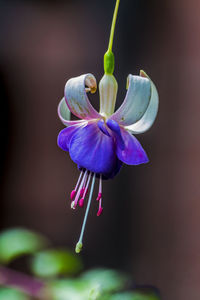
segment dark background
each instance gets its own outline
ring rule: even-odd
[[[160,105],[158,117],[150,131],[138,137],[148,154],[151,162],[147,165],[135,167],[125,166],[115,179],[104,183],[103,188],[103,202],[104,212],[102,217],[96,218],[97,204],[93,201],[87,225],[82,254],[86,267],[99,266],[107,266],[129,271],[138,284],[154,284],[160,289],[164,299],[189,300],[199,300],[200,294],[200,193],[199,180],[200,156],[199,122],[200,100],[200,22],[199,15],[200,3],[193,0],[151,0],[122,0],[120,5],[113,50],[116,58],[115,76],[119,85],[118,106],[124,98],[126,78],[129,73],[138,74],[140,69],[144,69],[157,85],[160,97]],[[64,152],[58,148],[56,142],[57,134],[63,127],[57,116],[57,106],[63,95],[63,89],[66,81],[71,77],[90,72],[94,74],[99,82],[103,74],[102,58],[107,47],[110,27],[115,1],[95,1],[91,0],[79,1],[12,1],[6,0],[0,2],[0,75],[1,117],[1,150],[0,225],[1,229],[16,226],[21,226],[36,230],[48,236],[57,245],[63,245],[72,249],[77,241],[83,217],[83,210],[71,211],[70,206],[69,195],[78,178],[78,171],[75,165]],[[98,103],[98,94],[90,98],[93,103]]]

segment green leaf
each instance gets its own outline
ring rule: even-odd
[[[76,279],[64,279],[51,282],[48,286],[48,291],[53,299],[54,300],[100,300],[103,295],[108,292],[118,291],[122,289],[127,281],[127,276],[113,270],[105,269],[94,269],[84,273],[82,276]],[[107,300],[107,298],[104,299]]]
[[[29,300],[30,298],[20,291],[14,289],[3,287],[1,287],[0,290],[0,300]]]
[[[59,280],[51,282],[47,287],[47,295],[48,293],[50,295],[50,299],[55,300],[89,300],[90,288],[88,288],[88,284],[84,280],[76,279],[61,279],[63,280]]]
[[[24,229],[20,228],[16,228],[14,229],[9,229],[5,231],[3,231],[0,235],[0,262],[3,263],[8,263],[18,257],[24,255],[28,254],[32,254],[34,253],[43,247],[47,245],[47,241],[45,238],[38,234],[34,232]]]
[[[98,300],[122,300],[120,299],[127,300],[159,300],[160,298],[153,293],[144,293],[132,291],[129,292],[117,293],[117,294],[109,296],[108,298],[102,299],[104,298]]]
[[[90,284],[93,290],[99,291],[100,293],[105,292],[110,292],[119,291],[125,287],[128,281],[128,276],[121,273],[113,270],[107,269],[95,269],[86,272],[82,275],[82,279],[86,280],[91,283]]]
[[[72,275],[77,273],[81,271],[83,267],[83,266],[82,262],[80,258],[70,251],[64,250],[59,250],[49,249],[51,250],[42,251],[35,254],[32,260],[31,267],[32,270],[35,275],[41,277],[54,277],[58,275]]]

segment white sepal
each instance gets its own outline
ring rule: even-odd
[[[144,132],[148,130],[153,124],[157,115],[159,103],[159,98],[157,90],[154,84],[148,76],[144,71],[141,71],[140,74],[142,76],[150,79],[151,85],[151,96],[149,104],[146,111],[143,116],[139,121],[135,123],[125,127],[126,129],[130,131],[134,134],[139,134]]]
[[[65,86],[65,100],[71,112],[76,116],[81,119],[85,119],[86,120],[99,118],[101,117],[91,104],[87,96],[87,91],[89,91],[93,94],[96,90],[97,86],[95,77],[91,74],[85,74],[80,76],[79,76],[68,80]]]
[[[149,104],[150,99],[151,95],[151,86],[150,81],[148,78],[140,77],[142,76],[137,76],[129,75],[127,80],[128,90],[126,94],[126,96],[122,104],[119,108],[110,118],[116,121],[121,125],[123,126],[127,126],[132,124],[136,122],[140,119],[141,119],[145,112]]]

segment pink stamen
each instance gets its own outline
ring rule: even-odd
[[[88,191],[88,188],[85,189],[85,194],[83,195],[86,195]]]
[[[81,198],[79,201],[79,206],[82,207],[84,206],[84,198]]]
[[[83,186],[80,192],[80,196],[81,198],[84,194],[85,188],[87,187],[85,187],[87,179],[87,177],[86,175],[84,181]]]
[[[78,179],[77,183],[74,189],[74,191],[73,189],[70,195],[71,200],[74,200],[74,198],[76,194],[77,189],[81,179],[83,172],[82,170],[81,172]]]
[[[88,178],[84,191],[83,197],[84,199],[88,191],[88,187],[90,182],[91,176],[91,172],[89,172]]]
[[[80,195],[81,190],[83,187],[83,185],[85,181],[85,179],[87,175],[87,171],[85,171],[84,175],[81,182],[77,193],[74,201],[73,208],[75,209],[77,205]]]
[[[76,193],[76,190],[72,190],[71,194],[70,195],[71,200],[75,200],[74,199]]]
[[[83,187],[80,192],[80,197],[82,197],[84,193],[85,189],[85,187]]]
[[[83,175],[83,171],[81,171],[81,172],[78,179],[75,189],[76,191],[77,189],[79,184],[82,176]]]
[[[103,210],[102,205],[102,176],[100,173],[99,185],[99,189],[97,199],[98,202],[99,200],[99,208],[97,214],[97,216],[100,216],[101,215]]]
[[[102,214],[103,208],[101,207],[99,207],[99,209],[97,213],[97,216],[100,216]]]
[[[91,171],[88,176],[87,182],[85,188],[84,186],[84,191],[82,196],[80,197],[82,197],[79,201],[79,206],[82,207],[84,206],[84,200],[88,190],[88,188],[90,181],[91,175]]]
[[[102,197],[102,176],[100,173],[99,184],[99,188],[98,195],[96,200],[99,201]]]
[[[99,192],[96,200],[98,201],[102,198],[102,194],[103,193]]]

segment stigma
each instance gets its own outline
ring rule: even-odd
[[[92,199],[95,184],[96,178],[99,178],[99,185],[98,192],[96,200],[98,203],[97,217],[101,215],[103,211],[102,202],[102,174],[97,174],[87,170],[81,170],[80,174],[77,181],[75,188],[72,191],[70,195],[71,201],[71,208],[74,209],[78,206],[83,208],[87,197],[87,194],[89,194],[85,213],[83,222],[79,239],[77,244],[76,245],[75,252],[79,254],[82,249],[83,243],[83,237],[87,220],[88,215]]]

